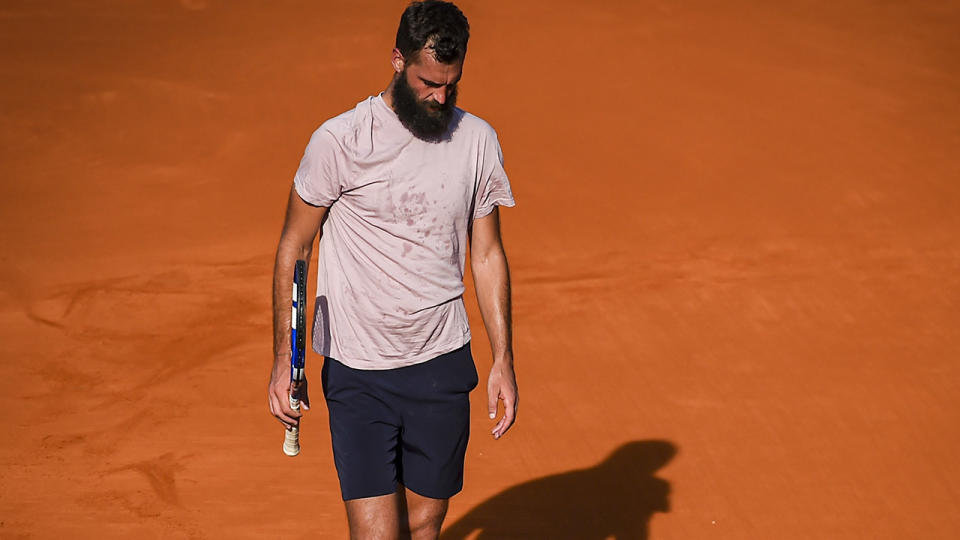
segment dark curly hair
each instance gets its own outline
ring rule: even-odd
[[[396,47],[407,60],[415,62],[421,50],[430,48],[438,62],[449,64],[465,58],[469,36],[469,25],[467,19],[460,9],[452,3],[439,0],[426,0],[411,3],[402,14],[396,37]]]

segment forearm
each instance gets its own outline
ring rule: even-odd
[[[289,361],[291,354],[290,331],[291,324],[292,284],[295,261],[301,259],[307,261],[307,275],[309,275],[309,264],[312,252],[312,241],[304,246],[281,237],[276,254],[273,282],[273,303],[274,357],[275,361],[282,360]]]
[[[501,246],[496,248],[471,260],[471,264],[479,307],[490,342],[495,363],[505,363],[512,366],[513,362],[511,304],[511,285],[507,258]]]

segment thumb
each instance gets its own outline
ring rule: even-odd
[[[295,397],[300,401],[300,405],[309,411],[310,405],[307,380],[305,378],[302,382],[295,384],[294,388],[292,392]]]
[[[499,391],[488,391],[488,411],[490,419],[495,419],[497,412],[497,406]]]

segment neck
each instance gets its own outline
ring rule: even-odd
[[[385,103],[392,109],[396,111],[394,106],[392,94],[396,78],[396,76],[394,76],[384,91],[382,97]]]

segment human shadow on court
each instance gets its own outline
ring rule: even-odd
[[[445,529],[440,540],[463,540],[479,529],[477,539],[488,540],[515,539],[554,539],[601,540],[611,537],[621,540],[644,540],[648,538],[649,522],[654,512],[668,512],[670,508],[670,486],[668,482],[653,475],[676,455],[677,449],[673,443],[663,440],[645,440],[628,443],[617,449],[596,466],[540,478],[513,487],[485,501]]]

